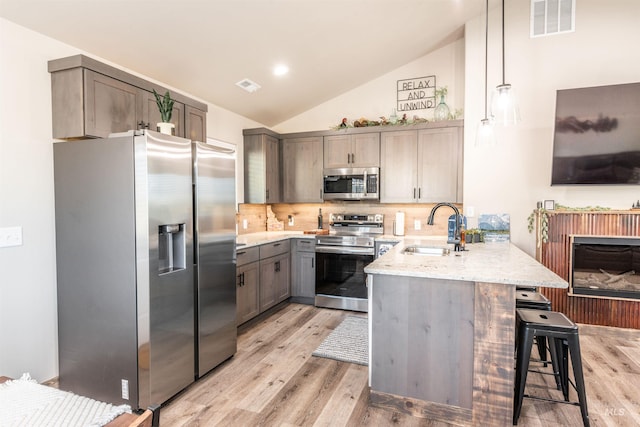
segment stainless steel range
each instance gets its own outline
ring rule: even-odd
[[[364,267],[373,261],[375,256],[375,237],[383,234],[383,214],[330,214],[330,234],[316,236],[316,289],[315,306],[367,312],[367,295],[366,276],[364,272]]]

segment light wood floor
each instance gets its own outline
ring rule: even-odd
[[[449,424],[414,418],[395,412],[391,412],[368,406],[368,367],[310,356],[329,333],[348,315],[361,314],[296,304],[286,304],[278,311],[239,329],[237,354],[167,403],[161,410],[161,426],[386,426],[390,425],[413,426],[445,426]],[[591,426],[640,426],[640,331],[581,325],[580,335]],[[519,426],[582,426],[579,407],[525,399]],[[545,387],[553,378],[531,373],[527,383],[527,393],[548,397],[561,397],[561,392]]]

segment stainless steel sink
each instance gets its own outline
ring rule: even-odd
[[[413,255],[443,256],[449,255],[451,249],[443,247],[426,246],[416,245],[405,247],[402,254]]]

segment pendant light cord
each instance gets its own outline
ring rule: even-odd
[[[485,28],[485,89],[484,93],[485,101],[485,112],[484,117],[486,121],[487,117],[487,101],[488,71],[488,15],[488,6],[489,0],[486,0],[486,5]]]
[[[502,84],[505,85],[505,0],[502,0]]]

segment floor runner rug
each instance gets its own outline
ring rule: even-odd
[[[321,344],[312,354],[315,356],[333,359],[335,360],[363,365],[368,365],[368,320],[366,317],[354,316],[347,316],[342,322]]]

